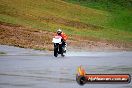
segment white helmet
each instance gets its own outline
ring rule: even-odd
[[[59,30],[58,28],[57,33],[59,36],[62,32],[62,30],[60,29]]]

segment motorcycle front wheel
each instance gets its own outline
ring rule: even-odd
[[[54,44],[54,56],[57,57],[58,55],[58,44]]]

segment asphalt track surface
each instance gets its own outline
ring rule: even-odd
[[[122,73],[126,73],[132,75],[132,52],[129,51],[113,52],[70,52],[72,51],[67,52],[66,56],[64,57],[58,56],[60,57],[55,58],[52,54],[54,52],[44,51],[37,51],[28,49],[24,49],[13,47],[5,46],[1,45],[0,47],[0,51],[6,52],[6,54],[4,55],[0,55],[0,88],[132,88],[132,82],[128,84],[86,84],[83,86],[78,85],[75,79],[76,79],[76,73],[77,67],[81,65],[85,68],[87,73],[100,73],[105,74],[116,73],[114,74]]]

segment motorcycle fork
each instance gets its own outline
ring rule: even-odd
[[[63,53],[62,48],[62,44],[59,44],[59,53],[62,54]]]
[[[59,44],[58,43],[54,43],[54,48],[58,48]]]
[[[58,54],[63,54],[63,48],[62,44],[60,44],[56,43],[55,45],[54,43],[54,48],[57,49]]]

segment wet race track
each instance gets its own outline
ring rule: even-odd
[[[0,51],[2,51],[6,52],[6,54],[0,56],[0,88],[132,88],[132,83],[126,84],[86,84],[83,86],[78,85],[76,82],[76,73],[77,67],[81,65],[86,69],[87,73],[104,73],[102,74],[111,73],[128,73],[132,75],[132,52],[124,52],[126,51],[118,52],[70,52],[72,51],[67,52],[67,53],[66,57],[56,57],[58,58],[53,57],[52,52],[36,51],[28,49],[23,49],[12,47],[4,46],[0,46]]]

